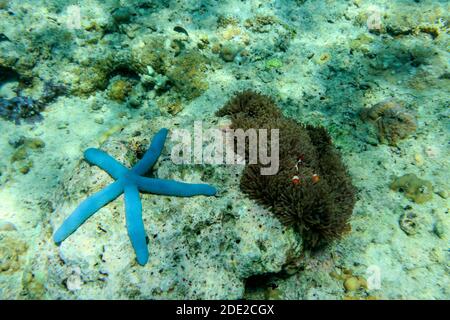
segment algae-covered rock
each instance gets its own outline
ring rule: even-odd
[[[131,54],[131,66],[133,70],[140,74],[146,74],[148,66],[151,66],[153,70],[160,74],[165,74],[166,67],[165,64],[168,60],[168,52],[165,43],[165,38],[161,36],[154,36],[147,35],[134,39],[130,46]]]
[[[167,110],[170,114],[174,116],[183,110],[183,106],[181,102],[179,101],[175,101],[175,102],[168,105]]]
[[[31,151],[39,150],[45,147],[45,142],[39,138],[33,138],[19,137],[17,143],[17,148],[12,155],[10,159],[11,164],[13,164],[18,171],[23,174],[27,174],[33,166],[33,160],[29,158],[31,154]],[[15,142],[11,141],[13,143]]]
[[[109,97],[114,100],[119,101],[125,101],[128,95],[131,93],[132,89],[132,84],[127,81],[122,79],[118,79],[112,83],[108,93]]]
[[[10,1],[8,0],[0,0],[0,9],[2,10],[6,10],[8,8],[9,4]]]
[[[16,233],[12,234],[11,232],[0,232],[0,272],[15,272],[21,268],[22,259],[22,255],[26,252],[27,248],[26,243],[19,239]]]
[[[374,40],[373,36],[370,35],[366,33],[363,33],[359,35],[354,39],[349,42],[349,45],[351,50],[360,51],[365,54],[369,53],[370,51],[370,47]]]
[[[446,239],[449,233],[450,227],[450,222],[446,219],[438,217],[433,227],[433,232],[441,239]]]
[[[400,177],[396,177],[391,184],[390,188],[395,191],[399,191],[404,193],[406,197],[410,199],[419,204],[426,202],[432,199],[433,191],[431,182],[418,178],[416,175],[411,173],[412,174],[406,174]]]
[[[239,51],[239,47],[233,44],[225,44],[221,46],[220,51],[220,57],[226,62],[230,62],[234,61],[235,58]]]
[[[174,57],[169,55],[170,50],[165,42],[165,38],[158,36],[146,36],[134,39],[131,45],[131,56],[130,67],[137,73],[141,75],[141,80],[154,84],[156,90],[165,89],[168,83],[174,90],[175,94],[187,100],[191,100],[199,96],[208,88],[208,84],[205,79],[205,74],[208,61],[198,50],[181,50],[176,53]]]
[[[279,23],[278,18],[274,16],[270,15],[257,15],[254,17],[250,18],[246,20],[244,24],[246,28],[248,28],[258,33],[266,33],[270,31],[272,26]]]
[[[113,49],[104,43],[100,43],[103,45],[87,45],[75,51],[76,63],[68,65],[65,75],[67,75],[66,81],[69,82],[72,89],[71,93],[78,95],[84,96],[92,94],[99,90],[105,90],[107,87],[111,78],[122,68],[132,70],[131,59],[128,47],[126,50],[118,49]]]
[[[0,41],[0,68],[13,71],[23,80],[29,81],[33,76],[33,69],[37,61],[37,52],[27,50],[26,46],[21,43],[8,41]],[[3,77],[0,75],[0,79]]]
[[[429,34],[433,38],[438,37],[445,29],[445,19],[448,19],[448,15],[445,11],[445,7],[442,7],[438,4],[430,6],[428,10],[424,11],[418,6],[408,5],[402,5],[404,4],[394,7],[392,11],[388,12],[384,17],[384,29],[386,33],[395,36],[416,35],[421,32]]]
[[[71,75],[72,93],[78,95],[82,96],[91,94],[98,90],[102,90],[106,88],[108,84],[108,75],[113,69],[112,67],[114,63],[109,55],[97,57],[97,54],[91,52],[87,53],[91,58],[86,61],[82,62],[78,65],[69,68]]]
[[[0,220],[0,232],[7,231],[15,231],[17,230],[16,226],[12,223],[8,221],[6,221]]]
[[[408,137],[416,130],[417,126],[415,117],[404,108],[397,102],[393,100],[387,100],[376,104],[370,108],[364,109],[361,112],[361,117],[364,121],[368,121],[374,125],[377,129],[378,140],[382,143],[386,143],[390,145],[396,145],[399,141]]]
[[[421,33],[429,34],[433,39],[445,32],[446,21],[448,21],[448,8],[444,3],[440,4],[437,2],[429,1],[426,7],[427,10],[413,2],[403,2],[393,3],[386,11],[376,6],[369,6],[357,15],[355,22],[360,25],[366,25],[371,33],[375,34],[386,33],[394,37],[402,37],[411,35],[415,36]]]
[[[356,291],[361,288],[361,282],[357,277],[351,276],[345,280],[343,284],[346,291]]]
[[[29,160],[21,162],[18,166],[18,171],[23,174],[27,174],[31,169],[33,166],[33,161]]]
[[[11,158],[11,163],[13,163],[17,161],[24,160],[28,157],[30,149],[31,150],[35,150],[43,148],[45,146],[45,142],[42,139],[38,138],[24,138],[23,142],[22,143],[16,150],[13,154]]]
[[[418,215],[413,212],[407,212],[403,214],[402,214],[399,221],[399,225],[402,230],[408,235],[410,236],[416,234],[418,231]]]
[[[179,55],[174,61],[172,67],[168,69],[167,75],[174,87],[177,93],[182,97],[188,100],[194,99],[199,96],[208,89],[208,83],[205,78],[205,74],[208,61],[199,51],[190,51]]]
[[[22,277],[22,290],[21,295],[29,298],[35,300],[41,300],[45,298],[45,289],[46,277],[45,273],[39,270],[26,270]]]
[[[133,10],[129,7],[118,7],[120,8],[116,8],[112,13],[112,17],[116,24],[125,24],[130,22],[133,16]]]

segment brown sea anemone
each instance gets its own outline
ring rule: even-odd
[[[307,246],[314,247],[339,238],[343,234],[350,230],[349,219],[352,213],[355,202],[355,189],[338,152],[333,145],[330,137],[324,128],[300,124],[293,120],[285,117],[270,97],[251,91],[245,91],[238,94],[215,114],[219,116],[230,116],[232,121],[232,128],[247,130],[251,128],[260,129],[279,129],[279,171],[274,175],[261,175],[260,169],[265,166],[260,163],[246,165],[240,183],[241,190],[259,203],[267,207],[286,224],[295,226],[302,236]],[[299,177],[299,183],[292,183],[294,177]],[[299,165],[299,156],[301,161]]]

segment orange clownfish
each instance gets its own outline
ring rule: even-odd
[[[320,178],[319,175],[315,174],[313,174],[312,177],[312,181],[314,184],[318,182],[319,182]]]

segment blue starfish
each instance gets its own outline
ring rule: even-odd
[[[63,223],[53,236],[55,242],[59,244],[63,241],[79,227],[98,210],[124,193],[126,220],[129,237],[136,254],[137,260],[140,265],[145,265],[148,260],[148,252],[146,238],[142,216],[142,206],[139,195],[139,191],[162,195],[188,197],[198,195],[213,196],[217,192],[214,187],[206,184],[192,184],[163,179],[149,178],[141,176],[151,169],[161,154],[169,130],[162,128],[155,136],[148,150],[140,161],[132,168],[128,169],[106,153],[98,149],[90,148],[85,151],[84,155],[86,160],[106,171],[115,181],[102,190],[84,200]]]

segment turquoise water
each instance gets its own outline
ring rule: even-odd
[[[368,0],[242,1],[97,1],[0,1],[0,299],[449,299],[449,256],[449,66],[448,35],[449,5],[447,1]],[[281,128],[281,138],[287,129],[281,117],[312,128],[323,127],[330,137],[331,153],[320,147],[322,139],[295,126],[290,141],[280,139],[280,157],[271,156],[270,163],[282,159],[275,180],[247,175],[245,165],[227,163],[225,154],[235,155],[231,142],[222,139],[229,128]],[[217,192],[185,185],[146,184],[147,192],[128,191],[129,201],[118,192],[138,184],[135,177],[101,153],[84,157],[87,148],[101,149],[129,169],[142,159],[161,128],[168,128],[167,140],[150,149],[151,158],[160,153],[151,171],[138,173],[145,179],[162,179],[213,186]],[[87,205],[65,239],[55,244],[54,233],[84,200],[116,181],[121,180],[120,188]],[[246,89],[266,97],[237,103],[235,114],[248,112],[241,122],[216,112]],[[327,237],[327,218],[330,212],[340,212],[343,203],[349,203],[334,221],[345,215],[338,237]],[[240,182],[254,178],[259,199],[250,196]],[[334,152],[347,171],[342,175],[340,165],[326,169]],[[311,232],[327,242],[311,249]],[[212,160],[205,155],[221,148],[226,151]],[[346,192],[348,176],[355,192]],[[286,223],[285,216],[293,217],[293,223]]]

